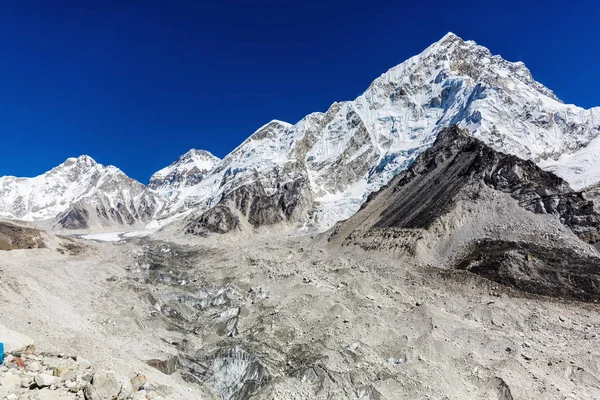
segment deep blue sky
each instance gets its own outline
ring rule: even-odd
[[[0,0],[0,175],[32,176],[40,174],[70,157],[87,153],[101,163],[115,165],[142,182],[192,147],[207,149],[222,158],[261,125],[274,118],[294,123],[312,111],[325,111],[332,102],[356,98],[382,72],[419,52],[450,30],[465,39],[472,39],[511,61],[524,60],[536,79],[555,91],[563,101],[587,107],[600,105],[600,6],[597,0],[566,2],[557,0],[481,1],[284,1],[120,1]]]

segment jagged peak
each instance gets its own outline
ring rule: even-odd
[[[458,41],[464,42],[464,40],[460,37],[452,32],[448,32],[439,40],[435,43],[434,42],[434,46],[435,44]]]
[[[93,158],[88,155],[81,155],[81,156],[74,158],[76,157],[71,157],[66,160],[60,165],[66,166],[70,166],[74,164],[76,164],[81,167],[88,166],[94,166],[99,164],[93,159]]]
[[[220,158],[217,157],[210,152],[206,150],[192,148],[187,152],[178,158],[178,159],[174,164],[181,162],[191,161],[195,159],[199,159],[216,162],[220,161]]]
[[[413,74],[420,75],[442,70],[453,76],[467,76],[477,82],[493,82],[491,86],[498,86],[498,82],[508,79],[517,79],[539,93],[556,101],[561,102],[552,91],[534,79],[530,71],[522,61],[511,62],[506,60],[500,55],[494,54],[487,48],[471,40],[465,40],[451,32],[449,32],[439,40],[428,47],[422,52],[391,68],[374,81],[368,89],[391,82],[398,83],[411,81]]]
[[[213,169],[221,160],[208,151],[192,148],[184,154],[180,156],[177,160],[168,166],[154,173],[151,177],[149,183],[150,187],[155,189],[160,185],[156,182],[178,171],[181,173],[190,173],[191,171],[195,171],[199,173],[204,173]]]
[[[275,119],[273,119],[256,130],[254,133],[255,134],[266,129],[267,128],[281,128],[286,129],[292,126],[294,126],[293,125],[287,122]]]

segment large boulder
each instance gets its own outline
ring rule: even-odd
[[[84,393],[87,400],[116,400],[121,392],[121,384],[114,371],[99,370],[94,373],[92,382],[85,387]]]
[[[26,335],[20,333],[9,329],[2,325],[0,325],[0,340],[4,345],[4,349],[5,353],[12,353],[24,351],[33,351],[34,347],[34,340]]]

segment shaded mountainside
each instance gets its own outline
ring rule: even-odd
[[[538,294],[557,295],[585,300],[600,298],[600,258],[580,240],[596,245],[600,239],[600,216],[582,193],[573,191],[565,181],[553,174],[540,169],[535,163],[496,151],[454,126],[441,132],[433,146],[418,157],[411,167],[394,178],[388,187],[373,195],[355,216],[337,225],[330,233],[329,241],[343,245],[358,245],[368,250],[393,250],[419,257],[434,254],[444,267],[452,266],[472,271],[493,280]],[[589,284],[583,286],[578,283],[587,279]]]
[[[457,194],[464,188],[477,182],[482,182],[492,189],[508,194],[516,200],[521,207],[538,214],[551,214],[556,216],[583,240],[593,244],[600,240],[600,215],[594,210],[592,202],[585,199],[582,193],[573,191],[565,181],[552,173],[542,170],[530,161],[496,151],[454,126],[442,132],[438,137],[433,147],[422,154],[410,168],[393,182],[393,193],[398,195],[393,203],[383,213],[374,228],[428,228],[438,218],[449,211]]]

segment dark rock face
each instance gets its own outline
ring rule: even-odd
[[[66,211],[62,213],[58,216],[58,224],[66,229],[70,229],[74,230],[79,229],[88,229],[88,220],[89,214],[86,209],[75,204]]]
[[[285,183],[279,186],[274,193],[269,195],[259,180],[247,185],[242,186],[225,195],[217,205],[203,214],[198,218],[188,223],[185,233],[201,235],[208,233],[226,233],[240,228],[240,217],[245,217],[250,225],[256,228],[293,220],[309,208],[310,196],[306,179],[302,178],[295,181]]]
[[[523,160],[515,156],[498,152],[454,126],[442,131],[432,147],[419,156],[413,165],[405,172],[399,175],[390,185],[394,185],[394,192],[400,196],[396,202],[382,214],[375,228],[428,228],[435,220],[449,211],[458,192],[468,185],[476,185],[482,182],[491,188],[508,194],[518,201],[520,206],[534,213],[555,215],[576,234],[583,240],[592,243],[600,242],[600,215],[593,209],[593,203],[585,198],[582,193],[573,191],[565,181],[550,172],[546,172],[530,161]]]
[[[511,242],[486,240],[472,244],[466,256],[454,266],[459,269],[467,270],[499,283],[510,286],[529,293],[586,301],[600,300],[600,258],[582,254],[569,248],[549,247],[527,242]]]

